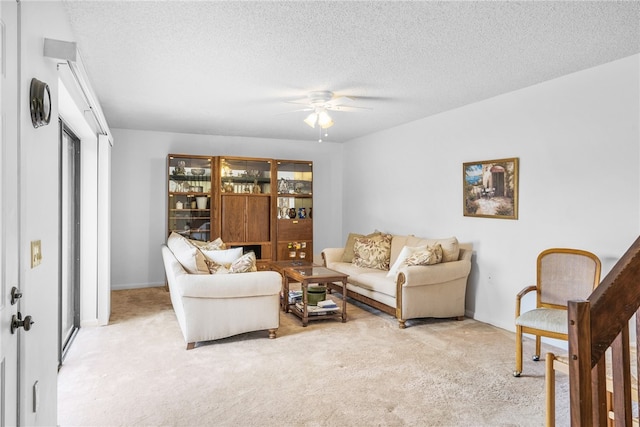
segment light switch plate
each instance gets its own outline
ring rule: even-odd
[[[37,241],[31,241],[31,268],[33,268],[39,265],[40,265],[42,258],[41,245],[41,241],[39,240],[35,240]]]

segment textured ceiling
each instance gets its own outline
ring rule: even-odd
[[[286,113],[300,107],[286,102],[300,99],[313,90],[332,90],[336,95],[353,97],[352,105],[371,108],[360,112],[333,112],[335,124],[329,131],[328,141],[341,142],[631,55],[640,52],[640,2],[451,2],[307,1],[276,2],[220,1],[65,1],[70,21],[90,78],[111,128],[120,128],[314,141],[318,134],[303,122],[306,112]]]

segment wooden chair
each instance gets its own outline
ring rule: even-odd
[[[568,340],[567,304],[569,300],[586,299],[600,282],[601,262],[597,256],[589,252],[577,249],[553,248],[541,252],[537,259],[537,282],[535,286],[528,286],[518,293],[516,297],[515,323],[516,327],[516,365],[513,375],[518,378],[521,374],[523,365],[522,346],[522,338],[524,333],[536,335],[536,345],[533,360],[539,361],[542,336],[557,339]],[[521,301],[524,295],[532,291],[536,291],[536,308],[521,314]]]

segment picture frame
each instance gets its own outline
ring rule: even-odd
[[[505,158],[501,159],[467,162],[463,163],[463,216],[518,220],[518,192],[519,158]]]

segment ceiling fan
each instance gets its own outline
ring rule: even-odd
[[[304,111],[312,111],[303,121],[312,128],[318,126],[319,134],[318,142],[322,142],[322,130],[325,130],[324,137],[328,136],[326,129],[334,125],[334,121],[328,113],[328,111],[340,111],[349,112],[361,110],[369,110],[369,108],[344,105],[353,101],[351,97],[343,96],[334,98],[334,93],[330,91],[313,91],[308,94],[308,100],[294,101],[290,101],[290,103],[307,105],[305,107],[291,112]]]

